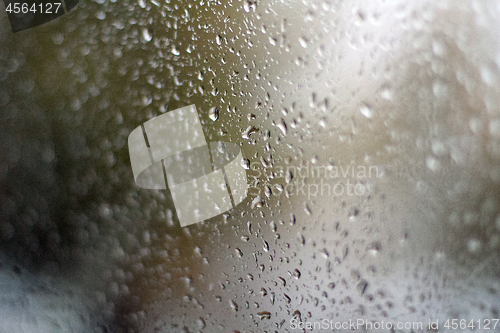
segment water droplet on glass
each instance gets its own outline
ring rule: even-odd
[[[283,135],[286,135],[287,133],[287,126],[284,120],[282,118],[280,122],[278,122],[277,127],[282,131]]]
[[[209,111],[209,117],[212,121],[216,121],[219,117],[219,112],[218,108],[214,107],[212,107]]]
[[[303,37],[301,37],[298,39],[300,44],[303,48],[307,48],[308,46],[308,42],[309,42],[307,38]]]
[[[257,313],[257,317],[258,316],[260,320],[266,319],[270,319],[271,317],[271,313],[267,311],[264,311]]]
[[[433,171],[437,171],[439,170],[441,165],[439,160],[433,156],[428,156],[426,159],[426,164],[429,169]]]
[[[359,209],[356,207],[351,207],[348,212],[349,219],[352,221],[356,219],[355,218],[359,215]]]
[[[300,233],[297,234],[297,239],[300,245],[305,245],[305,243],[306,241],[304,236]]]
[[[144,28],[142,32],[143,39],[147,42],[151,41],[153,36],[152,35],[152,34],[148,28]]]
[[[237,303],[233,300],[230,300],[230,306],[232,310],[236,312],[238,311],[238,307]]]
[[[469,239],[468,243],[467,244],[468,250],[473,253],[478,252],[481,248],[482,245],[480,240],[474,239]]]
[[[373,110],[369,105],[365,104],[363,104],[360,108],[360,110],[361,114],[367,118],[371,119],[373,116]]]
[[[368,253],[372,255],[372,256],[376,256],[380,251],[382,247],[380,243],[381,242],[371,242],[367,247],[366,249]]]
[[[177,46],[172,46],[171,53],[177,56],[180,55],[180,51],[175,47]]]
[[[263,200],[259,194],[258,196],[254,198],[251,204],[251,207],[252,209],[257,208],[261,208],[264,204]]]
[[[244,2],[243,7],[245,12],[247,12],[248,13],[252,8],[255,12],[256,6],[257,4],[251,1],[247,1],[249,0],[245,1]]]
[[[278,279],[282,287],[285,287],[286,285],[286,280],[284,278],[280,277],[278,277]]]
[[[250,160],[245,158],[243,158],[241,162],[241,166],[246,170],[249,170],[250,168]]]
[[[365,280],[361,280],[358,284],[356,288],[361,296],[362,295],[365,293],[368,286],[368,282]]]
[[[242,134],[242,138],[247,139],[247,141],[250,137],[250,135],[258,131],[258,129],[253,126],[249,126]]]
[[[322,256],[326,259],[329,257],[329,253],[326,248],[324,248],[319,251]]]

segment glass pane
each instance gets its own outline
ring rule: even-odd
[[[38,12],[46,23],[18,32],[7,15],[34,15],[31,7],[5,0],[0,10],[0,313],[0,332],[262,332],[325,331],[396,332],[494,331],[499,329],[500,293],[500,74],[499,8],[497,1],[412,1],[408,0],[256,1],[95,0],[65,1],[63,16]]]

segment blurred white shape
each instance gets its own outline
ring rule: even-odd
[[[145,134],[140,127],[134,129],[129,136],[129,149],[134,179],[139,187],[150,189],[166,189],[166,184],[163,167],[165,171],[174,203],[181,226],[190,225],[220,214],[230,209],[244,200],[248,193],[248,187],[245,170],[242,166],[243,156],[237,144],[224,142],[212,143],[209,150],[199,119],[195,106],[191,105],[167,113],[148,121],[144,124]],[[146,142],[146,136],[149,143],[149,148]]]

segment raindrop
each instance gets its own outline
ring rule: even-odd
[[[428,156],[426,159],[426,164],[429,169],[433,171],[437,171],[440,169],[441,165],[439,160],[433,156]]]
[[[242,138],[247,139],[247,141],[250,137],[250,135],[258,131],[258,129],[253,126],[249,126],[242,134]]]
[[[304,203],[304,210],[306,214],[311,215],[312,215],[312,211],[308,204],[306,203]]]
[[[273,304],[274,306],[275,300],[275,293],[273,292],[271,292],[271,296],[270,298],[271,304]]]
[[[147,42],[151,41],[153,36],[152,35],[151,31],[147,28],[144,28],[142,32],[143,39]]]
[[[373,116],[373,109],[367,104],[363,104],[360,108],[360,110],[361,114],[367,118],[371,119]]]
[[[237,303],[233,300],[230,300],[230,306],[232,310],[236,312],[238,311],[238,307]]]
[[[300,233],[297,234],[297,239],[300,245],[305,245],[305,243],[306,241],[304,236]]]
[[[250,168],[250,160],[245,158],[243,158],[241,162],[241,166],[246,170],[249,170]]]
[[[356,288],[361,296],[362,295],[365,293],[368,286],[368,282],[365,280],[361,280],[358,284]]]
[[[286,135],[287,133],[287,126],[284,120],[282,118],[281,120],[277,125],[278,128],[282,131],[283,135]]]
[[[200,329],[204,329],[206,327],[206,323],[204,319],[201,316],[198,320],[198,325]]]
[[[285,287],[286,285],[286,280],[284,278],[280,277],[278,277],[279,280],[282,287]]]
[[[252,209],[257,208],[261,208],[264,204],[263,200],[259,194],[258,196],[254,198],[251,204],[251,207]]]
[[[299,310],[295,310],[293,314],[293,319],[297,321],[302,322],[301,313]]]
[[[480,240],[474,239],[469,239],[467,245],[469,252],[475,253],[479,251],[480,250],[482,245]]]
[[[300,44],[303,48],[307,48],[308,46],[308,42],[309,42],[307,38],[303,37],[301,37],[298,39]]]
[[[277,228],[277,226],[274,221],[271,221],[270,226],[271,230],[274,232],[276,232]]]
[[[100,12],[97,12],[96,17],[97,18],[100,20],[104,20],[106,17],[106,13],[102,11],[98,11]]]
[[[372,242],[366,247],[367,252],[374,256],[378,254],[380,251],[382,247],[380,243],[375,241],[376,242]]]
[[[250,11],[251,3],[250,1],[245,1],[243,6],[244,10],[244,11],[248,13]]]
[[[393,100],[393,91],[391,87],[389,86],[384,86],[380,92],[380,95],[383,99],[391,101]]]
[[[266,319],[270,319],[271,317],[271,313],[267,311],[263,311],[258,313],[257,314],[260,320]]]
[[[219,112],[218,108],[214,107],[212,107],[209,111],[209,117],[212,121],[216,121],[219,117]]]
[[[291,274],[294,278],[299,279],[301,275],[301,273],[298,269],[294,269],[294,270]]]
[[[253,9],[255,12],[256,7],[256,3],[252,2],[247,0],[248,1],[245,1],[243,5],[244,11],[248,13],[251,10],[249,9]]]
[[[177,56],[180,55],[180,51],[177,49],[175,45],[173,47],[172,45],[171,53]]]
[[[329,253],[326,248],[324,248],[319,251],[322,256],[326,259],[329,257]]]
[[[352,220],[356,218],[359,214],[359,209],[356,207],[351,207],[348,212],[349,219]]]
[[[349,248],[348,245],[345,245],[342,251],[342,256],[344,260],[345,260],[349,252]]]

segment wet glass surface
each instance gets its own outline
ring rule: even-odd
[[[396,332],[447,332],[456,322],[458,331],[492,332],[500,310],[500,73],[499,3],[495,1],[339,1],[129,1],[81,0],[71,12],[36,28],[12,34],[5,9],[0,5],[0,300],[0,332],[280,332],[321,331],[317,323],[341,324],[355,321],[392,323]],[[145,190],[134,183],[127,139],[132,131],[152,118],[191,104],[196,105],[207,142],[233,142],[242,149],[249,187],[248,198],[228,212],[186,227],[180,227],[170,190]],[[378,331],[365,325],[359,331]],[[351,331],[342,325],[337,331]]]

